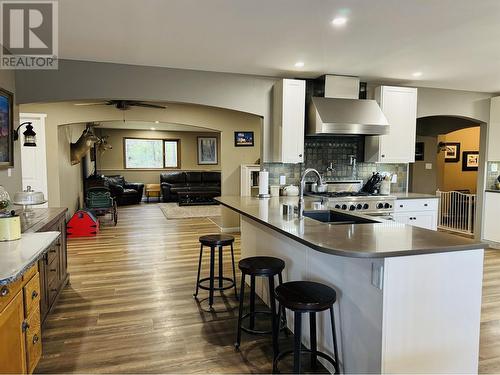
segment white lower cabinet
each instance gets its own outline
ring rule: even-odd
[[[483,231],[483,239],[492,242],[500,243],[500,225],[498,217],[498,213],[500,209],[500,193],[492,192],[486,192],[485,195],[484,208]]]
[[[393,217],[396,222],[432,230],[437,230],[438,208],[438,198],[431,198],[429,199],[399,199],[396,201],[395,210]]]

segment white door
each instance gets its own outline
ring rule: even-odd
[[[43,192],[46,200],[48,196],[47,179],[46,150],[45,135],[45,122],[46,114],[20,113],[20,123],[30,121],[36,134],[36,147],[27,147],[23,146],[24,140],[22,133],[26,130],[25,126],[20,128],[21,155],[22,167],[22,185],[24,191],[29,186],[31,186],[33,190]],[[38,205],[37,207],[47,207],[48,204]]]

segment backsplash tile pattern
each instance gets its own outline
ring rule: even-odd
[[[496,183],[497,179],[500,175],[500,170],[492,173],[491,168],[492,164],[497,164],[498,167],[500,167],[500,161],[498,162],[489,162],[487,163],[486,184],[486,189],[496,189]]]
[[[279,185],[279,175],[285,175],[287,178],[287,184],[299,184],[301,173],[306,168],[316,168],[328,180],[361,179],[365,181],[371,176],[374,171],[385,172],[398,175],[398,183],[390,185],[392,192],[406,192],[407,187],[408,169],[408,164],[385,164],[358,162],[357,167],[353,174],[352,168],[349,164],[350,155],[356,156],[357,160],[362,160],[364,152],[364,141],[363,137],[308,137],[305,141],[305,163],[301,164],[264,163],[264,168],[269,171],[270,181],[270,185]],[[332,161],[335,172],[331,173],[326,173],[326,169]]]

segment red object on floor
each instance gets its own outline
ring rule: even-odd
[[[67,238],[82,237],[88,237],[95,236],[99,231],[99,222],[97,218],[90,212],[85,210],[78,210],[72,217],[67,224]]]

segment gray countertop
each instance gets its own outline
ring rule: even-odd
[[[282,214],[282,206],[284,202],[297,204],[298,197],[275,197],[267,199],[260,199],[252,197],[228,196],[216,198],[221,204],[276,231],[318,251],[335,255],[350,257],[376,258],[426,254],[481,249],[488,246],[480,242],[440,232],[414,227],[389,220],[379,219],[377,223],[332,225],[314,220],[306,217],[302,220],[295,218],[288,220]],[[314,209],[313,202],[318,201],[313,198],[305,197],[306,204],[305,209]],[[365,217],[364,215],[355,215]]]
[[[396,197],[398,199],[437,199],[439,198],[435,195],[419,193],[411,193],[407,192],[409,193],[392,193],[391,195]]]

